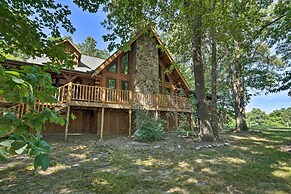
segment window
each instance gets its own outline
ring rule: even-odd
[[[159,93],[162,94],[163,93],[162,86],[159,86]]]
[[[108,68],[108,72],[115,73],[117,73],[117,65],[118,64],[114,63]]]
[[[121,90],[129,90],[129,82],[127,81],[121,81]]]
[[[124,74],[128,74],[128,54],[127,54],[123,56],[122,59],[122,69],[121,73]]]
[[[160,64],[159,67],[159,80],[162,81],[162,70]]]
[[[169,88],[165,88],[165,94],[167,95],[171,95],[171,89]]]
[[[116,89],[116,79],[109,78],[108,81],[107,87],[112,89]]]

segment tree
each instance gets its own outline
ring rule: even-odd
[[[67,17],[71,13],[67,6],[57,4],[53,1],[28,1],[7,0],[1,1],[0,11],[1,13],[0,42],[0,95],[10,106],[23,104],[22,110],[29,112],[20,118],[16,109],[3,108],[0,112],[0,138],[5,138],[0,141],[0,159],[5,159],[11,154],[17,154],[26,153],[34,158],[34,168],[40,167],[45,171],[49,165],[49,158],[50,148],[48,144],[42,140],[40,135],[44,125],[47,121],[63,125],[66,121],[55,110],[46,109],[41,112],[34,110],[36,100],[43,102],[55,102],[56,100],[53,96],[56,90],[51,84],[51,77],[45,70],[57,71],[62,67],[72,67],[72,61],[70,57],[64,53],[64,48],[57,44],[60,40],[60,27],[73,34],[74,29]],[[46,55],[52,62],[47,64],[43,67],[28,65],[24,65],[19,68],[9,68],[5,67],[5,60],[9,55],[13,55],[16,51],[28,56],[35,57]],[[42,32],[46,28],[47,34]]]
[[[216,34],[217,28],[214,21],[212,21],[210,28],[211,48],[211,69],[212,67],[211,74],[211,108],[212,106],[211,113],[211,122],[212,128],[215,138],[219,139],[218,138],[218,113],[217,94],[217,87],[218,73],[217,69],[218,65],[217,58],[217,41]],[[216,0],[213,0],[212,5],[212,18],[215,18],[216,2],[217,4]]]
[[[266,126],[266,122],[267,116],[265,112],[258,108],[253,108],[251,112],[247,113],[247,119],[249,122],[251,126]]]
[[[97,41],[93,38],[89,36],[89,37],[86,38],[83,43],[77,44],[77,45],[83,54],[88,55],[93,57],[97,57],[103,59],[107,59],[110,55],[107,51],[98,49],[96,48],[97,44]]]
[[[109,48],[120,46],[114,42],[117,37],[121,37],[121,44],[125,44],[136,31],[147,31],[149,26],[156,26],[161,30],[170,35],[172,40],[168,42],[169,48],[178,56],[185,55],[182,57],[188,59],[185,61],[177,61],[180,62],[190,62],[194,71],[195,87],[198,104],[198,114],[200,122],[199,126],[202,139],[211,141],[214,139],[209,116],[208,107],[206,101],[204,70],[204,65],[202,58],[202,42],[204,34],[205,33],[203,19],[205,17],[204,8],[209,5],[204,3],[202,0],[188,1],[146,1],[138,0],[133,2],[128,0],[124,1],[117,1],[111,2],[103,1],[95,2],[88,0],[85,5],[92,5],[84,8],[88,10],[97,10],[95,9],[103,3],[103,10],[108,13],[107,16],[107,20],[102,23],[107,29],[112,30],[111,34],[104,36],[105,41],[111,41]]]

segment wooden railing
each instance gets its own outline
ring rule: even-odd
[[[126,90],[120,90],[108,88],[105,88],[97,86],[93,86],[77,84],[70,83],[58,88],[58,94],[56,94],[56,98],[60,102],[81,101],[103,103],[118,104],[124,104],[134,106],[138,106],[146,108],[158,107],[163,108],[170,108],[189,109],[190,107],[189,99],[184,97],[179,97],[159,94],[147,93],[142,93],[134,92]]]
[[[56,103],[41,103],[40,101],[36,101],[34,109],[40,112],[46,109],[54,109],[58,111],[62,110],[66,107],[66,103],[73,101],[77,101],[92,102],[110,104],[120,104],[127,105],[131,107],[144,108],[142,109],[162,108],[191,109],[189,98],[149,93],[142,93],[125,90],[120,90],[100,87],[98,86],[93,86],[78,84],[69,83],[60,87],[54,97],[59,101]],[[24,104],[20,103],[11,107],[5,110],[12,110],[17,113],[17,117],[21,117],[29,111],[30,107]],[[0,113],[4,113],[4,110],[0,112]]]
[[[0,114],[5,114],[5,112],[15,112],[17,118],[20,118],[27,113],[33,109],[39,112],[41,112],[45,110],[46,109],[54,109],[57,111],[61,111],[64,107],[65,109],[66,105],[62,103],[41,103],[40,101],[36,101],[33,108],[30,107],[26,104],[22,103],[17,104],[5,109],[0,111]]]

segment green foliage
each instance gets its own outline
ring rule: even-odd
[[[282,108],[279,110],[275,110],[273,111],[269,114],[267,114],[259,109],[260,108],[255,108],[250,112],[246,114],[248,123],[251,127],[259,128],[270,127],[290,127],[291,125],[291,109],[290,107],[288,108]]]
[[[267,116],[266,113],[258,108],[254,108],[253,110],[252,108],[252,111],[246,114],[247,119],[248,123],[252,126],[262,126],[266,125],[266,120]]]
[[[157,141],[163,139],[163,134],[164,134],[163,130],[165,126],[165,122],[163,120],[159,119],[155,119],[148,114],[150,113],[141,110],[137,110],[135,115],[135,117],[136,115],[134,124],[135,126],[135,131],[134,135],[136,139],[136,140],[144,142],[149,141]]]
[[[0,95],[5,98],[6,101],[15,104],[20,103],[24,103],[25,111],[30,111],[21,117],[17,117],[18,111],[20,110],[12,109],[2,108],[0,116],[0,137],[8,137],[8,139],[1,140],[0,147],[0,160],[6,159],[10,155],[22,154],[25,153],[35,158],[34,163],[35,168],[41,165],[43,170],[47,169],[49,163],[47,158],[50,151],[50,146],[40,139],[40,135],[46,122],[50,122],[65,125],[66,119],[54,110],[46,109],[41,112],[27,107],[34,107],[36,98],[42,102],[56,102],[56,100],[53,96],[56,90],[51,84],[51,79],[50,74],[45,72],[39,66],[21,66],[20,69],[12,69],[6,70],[1,64],[0,69],[1,74],[0,79],[1,84],[0,89]],[[31,132],[35,133],[36,135],[32,134]],[[35,89],[41,87],[41,89]]]
[[[178,136],[187,136],[188,137],[193,135],[193,132],[191,131],[185,130],[181,128],[178,128],[176,132]]]
[[[60,68],[68,67],[72,67],[72,56],[65,54],[64,47],[58,44],[61,40],[59,31],[60,27],[64,28],[67,32],[74,33],[74,29],[67,17],[71,13],[67,6],[57,4],[53,1],[29,1],[5,0],[1,2],[0,10],[1,14],[0,41],[0,97],[5,99],[7,106],[13,106],[23,104],[21,110],[6,108],[1,108],[0,113],[0,159],[5,160],[11,155],[22,154],[24,153],[35,158],[34,163],[35,168],[40,166],[45,171],[49,165],[49,159],[48,155],[51,150],[49,145],[41,139],[41,133],[46,122],[50,122],[64,125],[67,120],[54,110],[46,109],[41,112],[34,110],[36,100],[43,102],[53,103],[57,100],[53,97],[57,89],[52,86],[51,77],[47,70],[58,72]],[[7,67],[5,59],[24,60],[28,57],[39,57],[44,55],[49,58],[50,62],[41,67],[30,65],[24,65],[18,68]],[[20,111],[28,113],[20,117],[18,115]],[[44,28],[47,33],[43,32]]]
[[[82,53],[83,54],[94,57],[97,57],[103,59],[107,59],[110,55],[107,51],[98,49],[96,48],[97,44],[97,42],[94,38],[90,37],[87,37],[84,41],[83,43],[77,44]]]

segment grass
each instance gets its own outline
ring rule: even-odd
[[[202,143],[189,139],[178,138],[175,133],[168,134],[167,139],[154,143],[136,143],[126,138],[116,138],[98,142],[92,137],[85,139],[74,137],[67,144],[60,140],[48,139],[49,143],[53,146],[52,165],[47,171],[34,170],[31,164],[31,159],[25,157],[13,159],[9,162],[0,164],[0,193],[291,193],[291,153],[281,151],[280,147],[286,145],[291,142],[291,129],[270,129],[268,130],[253,131],[246,133],[240,133],[224,132],[221,136],[222,142],[226,141],[230,142],[230,146],[225,146],[210,148],[206,148],[196,151],[194,147]]]

